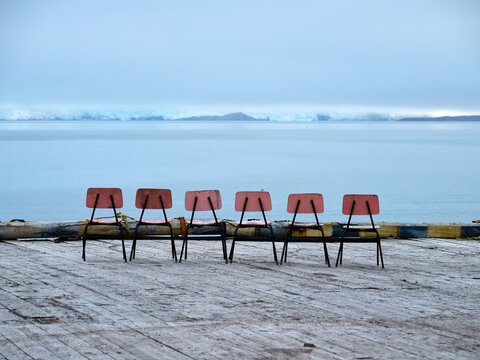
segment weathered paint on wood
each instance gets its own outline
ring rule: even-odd
[[[56,243],[41,241],[0,241],[0,358],[15,359],[220,359],[233,358],[318,359],[477,359],[480,352],[480,293],[479,242],[438,239],[419,239],[399,241],[383,241],[386,269],[375,266],[375,244],[346,244],[344,250],[344,266],[328,268],[324,263],[322,246],[318,244],[290,244],[289,262],[281,266],[273,264],[270,243],[246,243],[238,245],[234,264],[225,264],[222,260],[221,245],[212,242],[192,243],[189,247],[189,259],[179,264],[171,260],[169,242],[144,241],[137,244],[136,260],[128,263],[122,261],[119,241],[92,241],[89,245],[87,262],[81,261],[81,243],[74,241]],[[332,259],[338,249],[338,244],[328,244]]]
[[[430,225],[432,226],[428,226],[427,232],[428,231],[427,237],[434,237],[455,238],[459,238],[461,235],[461,227],[455,226],[448,226]]]
[[[0,240],[27,238],[77,238],[83,236],[84,228],[88,221],[30,221],[26,222],[0,222]],[[379,233],[382,238],[405,238],[428,237],[457,238],[466,237],[470,238],[480,236],[480,224],[437,223],[423,224],[384,223],[379,223]],[[119,231],[116,226],[102,225],[89,228],[89,234],[94,233],[106,236],[119,236]],[[274,221],[272,225],[275,237],[279,241],[284,241],[290,221]],[[150,225],[139,228],[139,235],[166,235],[170,233],[167,227]],[[338,223],[324,223],[325,237],[340,237],[342,233],[344,224]],[[238,236],[245,238],[268,233],[267,229],[243,228],[238,231]],[[176,218],[171,220],[175,235],[180,236],[185,228],[185,218]],[[214,227],[191,228],[189,233],[198,234],[213,234],[218,230]],[[320,232],[312,229],[294,231],[294,236],[321,236]],[[233,236],[236,222],[231,220],[221,220],[226,227],[227,236]],[[359,237],[371,237],[373,233],[361,232],[356,232]],[[129,221],[129,228],[132,233],[136,225],[136,221]]]

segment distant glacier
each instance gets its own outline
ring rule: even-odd
[[[353,121],[469,121],[480,121],[480,115],[442,116],[438,117],[423,115],[411,116],[393,115],[378,113],[351,113],[333,112],[329,113],[307,112],[254,112],[202,113],[198,111],[146,111],[110,110],[73,110],[19,109],[0,108],[0,121],[184,121],[193,122],[210,121],[229,122],[233,121],[244,122],[260,121],[283,122],[330,122]]]

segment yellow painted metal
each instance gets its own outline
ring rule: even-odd
[[[389,237],[398,238],[400,234],[400,226],[396,225],[384,225],[382,224],[378,230],[379,234],[381,238],[387,238]]]
[[[119,234],[119,230],[117,226],[109,225],[103,225],[99,226],[89,226],[87,232],[89,235],[93,234],[113,236]],[[81,221],[78,225],[78,234],[79,236],[83,236],[85,227],[88,222],[89,221]]]
[[[292,232],[293,237],[321,237],[322,235],[321,231],[314,229],[306,228],[308,229],[297,229]],[[328,224],[323,224],[322,228],[323,228],[325,237],[331,237],[332,235],[332,223],[326,223]]]
[[[372,232],[367,232],[359,231],[359,236],[363,238],[375,238],[376,236],[376,234]]]
[[[427,237],[432,238],[457,238],[461,237],[461,226],[459,225],[428,225],[427,232]]]
[[[323,227],[325,237],[331,237],[333,232],[333,229],[332,224],[324,224]]]
[[[26,227],[24,222],[3,222],[2,225],[2,234],[4,238],[13,238],[11,239],[20,238],[39,238],[43,237],[43,230],[41,226],[36,226],[40,222],[29,222],[30,226]]]
[[[254,236],[259,235],[259,231],[257,234],[257,230],[260,231],[260,229],[256,228],[241,228],[237,231],[237,235],[242,236]]]
[[[292,236],[295,237],[321,237],[322,235],[321,231],[320,230],[312,229],[297,229],[292,232]]]

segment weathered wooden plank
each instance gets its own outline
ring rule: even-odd
[[[119,241],[95,241],[88,245],[87,262],[80,261],[81,244],[77,242],[0,242],[0,286],[8,294],[0,297],[0,336],[12,327],[20,331],[14,338],[15,344],[31,352],[34,348],[26,338],[34,338],[45,351],[51,352],[58,348],[65,357],[78,355],[90,358],[134,358],[166,353],[169,358],[223,358],[229,355],[242,358],[348,358],[361,357],[412,358],[473,358],[479,349],[479,310],[475,300],[480,294],[478,287],[480,246],[479,242],[436,239],[387,241],[383,244],[387,267],[383,270],[375,266],[375,246],[370,244],[345,244],[344,266],[330,269],[323,262],[323,251],[315,244],[291,244],[288,264],[277,266],[272,262],[271,245],[267,243],[244,243],[238,246],[234,264],[223,263],[219,244],[207,242],[191,244],[188,261],[178,264],[171,260],[169,243],[149,241],[140,243],[135,261],[124,263],[121,259]],[[12,315],[8,308],[17,297],[20,310],[33,313],[40,310],[59,319],[57,323],[43,323],[31,317]],[[339,244],[328,244],[333,259]]]
[[[4,358],[9,359],[33,359],[33,358],[20,348],[13,342],[2,335],[0,333],[0,352]]]
[[[108,344],[108,346],[103,352],[100,348],[97,343],[90,344],[82,339],[81,337],[74,333],[71,333],[68,328],[62,326],[60,331],[57,332],[56,336],[60,338],[59,340],[67,346],[72,349],[72,352],[79,354],[84,357],[91,359],[116,359],[117,357],[112,355],[112,351],[114,348],[112,344]],[[117,355],[115,351],[113,354]]]
[[[105,327],[100,331],[96,331],[91,324],[81,324],[77,322],[66,327],[64,326],[64,330],[65,342],[79,352],[91,359],[136,359],[135,355],[127,351],[108,340],[103,335],[103,331],[105,331]]]
[[[41,344],[49,351],[61,359],[88,359],[88,357],[68,346],[62,341],[62,336],[58,336],[64,333],[59,327],[50,325],[33,323],[34,324],[26,324],[22,329],[26,336]]]
[[[22,351],[32,358],[37,359],[61,359],[46,348],[42,343],[35,340],[30,337],[21,330],[25,327],[11,326],[1,326],[2,335],[13,343],[17,345]]]

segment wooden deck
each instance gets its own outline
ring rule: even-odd
[[[87,262],[81,261],[81,242],[16,241],[0,242],[0,359],[81,359],[181,359],[276,358],[374,359],[383,358],[476,359],[480,353],[480,242],[437,239],[383,240],[385,269],[376,266],[375,244],[345,244],[343,267],[329,268],[324,265],[322,247],[318,244],[290,244],[288,265],[276,266],[272,260],[271,244],[237,243],[234,264],[222,263],[220,243],[190,242],[188,261],[181,264],[172,261],[168,242],[143,241],[138,244],[136,261],[125,263],[121,260],[120,241],[91,241],[87,247]],[[339,244],[328,244],[333,264]]]

